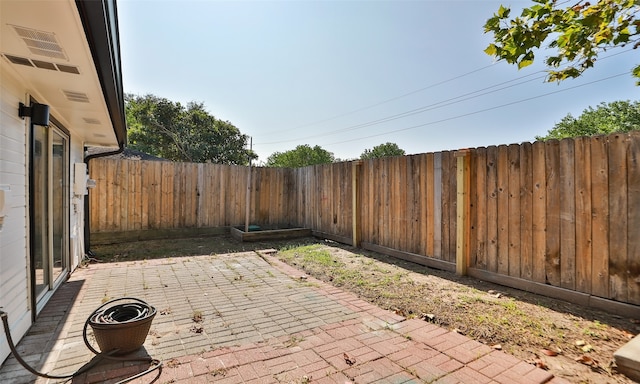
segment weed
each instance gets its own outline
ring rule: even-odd
[[[192,316],[192,320],[196,323],[200,323],[204,321],[204,316],[201,310],[194,310]]]

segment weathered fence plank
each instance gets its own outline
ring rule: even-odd
[[[532,231],[533,251],[532,258],[532,281],[540,283],[546,283],[546,274],[545,270],[546,266],[546,188],[546,146],[544,142],[537,142],[532,144],[532,172],[533,180]]]
[[[520,185],[520,213],[521,217],[520,232],[520,277],[527,280],[533,280],[533,170],[532,145],[529,143],[524,143],[519,146],[520,168],[520,174],[514,177],[519,177]]]
[[[609,263],[610,297],[616,300],[626,302],[628,295],[628,288],[626,271],[627,271],[627,210],[627,165],[626,158],[628,146],[627,136],[623,134],[614,134],[609,137],[608,159],[609,167],[609,246]]]
[[[486,256],[487,270],[491,272],[498,272],[498,230],[499,226],[498,207],[498,149],[495,145],[487,148],[486,156],[487,158],[487,208],[486,219],[487,227]]]
[[[575,148],[573,139],[564,139],[559,142],[560,158],[560,171],[559,175],[560,201],[560,256],[561,260],[560,267],[561,273],[560,277],[561,283],[561,287],[574,290],[576,285],[575,278],[575,254],[576,242],[575,219],[576,212],[575,207],[575,173],[574,156]]]
[[[521,229],[521,198],[520,169],[520,146],[512,144],[507,147],[508,155],[508,275],[515,277],[520,277],[521,273]]]
[[[509,185],[508,160],[508,147],[505,145],[498,146],[497,161],[497,219],[498,223],[497,242],[497,272],[508,276],[509,272],[509,201],[508,197]]]
[[[472,195],[475,206],[472,212],[476,212],[475,217],[472,222],[476,229],[476,236],[475,247],[471,247],[471,265],[483,269],[487,269],[487,249],[488,235],[487,231],[488,225],[488,216],[487,205],[488,201],[487,176],[487,149],[483,147],[476,149],[475,156],[475,163],[474,182],[472,181],[475,191]]]
[[[640,238],[639,234],[640,228],[640,132],[634,132],[630,134],[630,142],[628,152],[627,164],[628,180],[628,228],[627,232],[628,246],[627,252],[628,252],[627,268],[629,272],[627,281],[628,287],[628,302],[635,304],[640,305]]]
[[[574,166],[575,180],[575,229],[576,233],[575,242],[575,254],[576,268],[575,289],[580,292],[591,293],[592,253],[592,236],[591,175],[590,139],[583,137],[574,139],[575,147],[575,162]]]
[[[546,282],[554,286],[561,286],[561,281],[560,228],[560,209],[559,152],[559,140],[550,140],[545,143],[546,188],[546,247],[545,266]]]
[[[609,224],[609,170],[607,153],[608,149],[607,138],[603,136],[592,138],[590,147],[591,155],[591,179],[592,201],[592,241],[594,245],[592,249],[592,287],[591,294],[605,298],[609,298]]]

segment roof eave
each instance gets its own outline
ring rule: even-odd
[[[120,49],[116,0],[75,0],[100,82],[118,144],[122,148],[126,143],[126,123],[120,54]]]

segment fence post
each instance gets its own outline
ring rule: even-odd
[[[456,167],[457,187],[456,212],[456,273],[463,276],[467,274],[467,269],[469,261],[468,252],[470,228],[469,227],[470,169],[470,155],[471,151],[468,149],[463,149],[455,152],[454,156],[456,157],[457,161]]]
[[[360,217],[359,184],[360,184],[359,177],[359,170],[363,164],[362,160],[356,160],[352,162],[352,245],[355,247],[359,247],[361,239],[360,236]]]

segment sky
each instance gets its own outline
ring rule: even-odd
[[[447,0],[383,1],[354,0],[308,1],[118,0],[118,11],[124,91],[140,96],[150,94],[180,103],[199,102],[216,118],[230,122],[251,138],[252,148],[259,156],[258,165],[273,153],[291,150],[300,145],[319,146],[343,160],[357,159],[366,150],[387,142],[395,143],[408,154],[413,154],[534,141],[536,135],[543,135],[569,113],[577,118],[586,108],[618,100],[637,100],[640,91],[630,73],[638,58],[637,51],[627,48],[611,50],[602,54],[594,67],[579,78],[558,83],[546,83],[543,62],[546,52],[538,52],[536,63],[521,70],[502,61],[497,62],[483,51],[491,41],[491,34],[484,34],[483,25],[498,9],[501,3],[512,8],[512,16],[528,5],[530,1]]]

